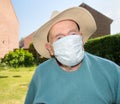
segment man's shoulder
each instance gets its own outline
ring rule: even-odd
[[[53,64],[55,64],[55,59],[53,58],[51,58],[38,65],[38,67],[36,69],[37,72],[40,72],[48,70],[52,68]]]
[[[47,64],[47,66],[50,65],[52,64],[50,63],[52,63],[54,59],[52,58],[49,59],[39,64],[38,67],[46,66]]]
[[[108,59],[100,57],[101,56],[94,55],[90,53],[86,52],[86,59],[94,63],[99,64],[105,65],[109,65],[112,66],[110,65],[114,66],[118,66],[116,63]]]

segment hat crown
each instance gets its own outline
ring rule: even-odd
[[[51,19],[58,15],[60,12],[56,10],[52,12]]]

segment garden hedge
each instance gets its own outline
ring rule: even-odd
[[[112,35],[108,35],[106,36],[93,39],[88,40],[85,44],[84,47],[86,51],[93,54],[101,57],[106,58],[113,61],[119,65],[120,65],[120,33],[118,34]]]

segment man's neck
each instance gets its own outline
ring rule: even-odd
[[[81,61],[80,63],[74,66],[67,66],[60,64],[59,64],[62,69],[66,71],[70,72],[78,70],[81,64]]]

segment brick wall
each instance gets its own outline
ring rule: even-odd
[[[19,34],[18,36],[19,32],[18,34],[19,30],[19,25],[18,20],[14,11],[14,9],[10,0],[0,0],[0,58],[3,57],[4,57],[4,55],[10,51],[19,47]]]
[[[110,34],[110,24],[111,24],[113,20],[102,14],[89,6],[87,4],[83,3],[79,6],[86,8],[93,16],[96,22],[97,27],[97,31],[89,38],[93,38],[101,36],[108,35]]]
[[[28,49],[30,45],[32,42],[33,37],[34,33],[35,32],[32,33],[23,39],[21,45],[22,43],[22,48],[27,49]]]

